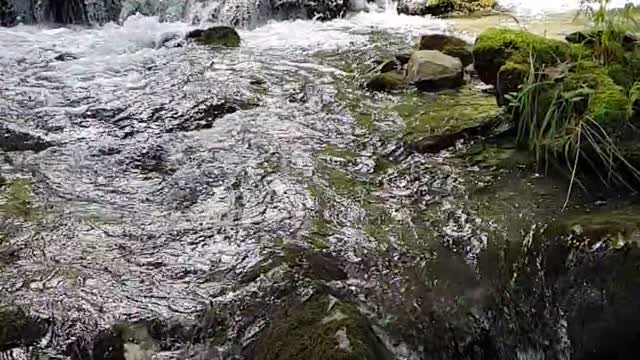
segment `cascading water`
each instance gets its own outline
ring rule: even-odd
[[[122,359],[170,359],[252,359],[261,346],[253,341],[285,303],[292,299],[315,299],[313,294],[327,295],[326,308],[338,309],[331,316],[339,319],[356,311],[340,303],[347,299],[359,305],[358,312],[376,320],[375,335],[396,359],[420,359],[430,350],[457,355],[463,344],[479,354],[475,359],[540,359],[543,353],[533,343],[519,344],[514,337],[528,338],[527,330],[476,311],[489,300],[490,283],[477,272],[496,258],[483,259],[482,251],[503,232],[520,235],[522,228],[561,206],[540,204],[538,199],[564,192],[535,176],[505,184],[495,197],[472,194],[471,188],[497,180],[446,152],[435,155],[408,154],[396,137],[402,130],[397,116],[388,111],[402,97],[369,95],[350,74],[355,66],[374,66],[369,59],[408,51],[418,35],[455,31],[456,21],[401,15],[393,3],[222,0],[218,1],[101,1],[43,0],[34,6],[14,0],[13,10],[32,7],[39,22],[107,24],[88,28],[27,26],[0,29],[0,129],[11,127],[30,140],[25,149],[0,151],[0,183],[19,180],[30,183],[31,198],[0,198],[0,321],[7,305],[24,308],[35,321],[16,322],[37,341],[0,344],[0,358]],[[563,312],[540,287],[507,315],[536,322],[548,358],[567,358],[566,325]],[[200,23],[218,22],[239,26],[242,45],[236,49],[211,49],[188,43],[164,47],[166,38],[187,33]],[[456,301],[471,303],[472,323],[460,336],[437,317],[457,316],[451,305]],[[476,195],[510,220],[510,232],[480,215],[485,209]],[[552,4],[505,2],[501,4],[534,16]],[[325,22],[308,20],[316,15],[335,18],[349,7],[363,11]],[[363,130],[372,125],[362,109],[375,113],[379,134]],[[526,307],[540,299],[547,307],[534,314]],[[21,216],[5,216],[5,205],[18,206]],[[428,334],[443,340],[435,345],[424,340]],[[473,32],[459,35],[472,40]],[[559,7],[575,8],[571,1]]]

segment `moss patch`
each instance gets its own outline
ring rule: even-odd
[[[15,180],[8,183],[4,190],[5,192],[5,203],[0,206],[0,210],[3,210],[11,215],[27,218],[31,217],[34,213],[33,199],[31,188],[31,183],[25,180]]]
[[[531,55],[536,64],[554,65],[564,61],[591,58],[591,53],[583,46],[546,38],[523,31],[504,29],[492,28],[484,31],[478,37],[473,52],[475,68],[481,80],[488,84],[496,85],[498,73],[503,65],[510,61],[517,64],[528,63]],[[517,89],[508,89],[512,92]]]
[[[430,103],[424,103],[416,102],[399,104],[393,107],[404,120],[406,127],[403,139],[406,144],[420,152],[431,152],[441,150],[454,144],[458,139],[479,134],[496,124],[502,114],[493,97],[484,95],[469,89],[463,89],[456,92],[438,95],[436,99]]]
[[[302,303],[291,306],[273,319],[268,326],[259,337],[255,350],[255,360],[296,360],[301,359],[316,360],[379,360],[387,358],[383,347],[373,332],[369,323],[354,306],[323,294],[317,294]]]

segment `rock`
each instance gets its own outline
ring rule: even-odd
[[[471,51],[472,49],[471,45],[459,38],[453,36],[441,34],[421,35],[418,41],[418,50],[437,50],[447,55],[455,57],[460,59],[464,67],[465,67],[473,63],[473,56]]]
[[[372,91],[392,91],[401,89],[406,88],[407,84],[405,77],[401,73],[393,71],[395,72],[387,72],[373,76],[366,84],[366,88]]]
[[[640,210],[634,207],[617,210],[600,210],[585,214],[565,215],[549,226],[543,235],[545,280],[554,284],[553,293],[562,299],[562,308],[567,326],[567,336],[571,345],[572,356],[576,358],[589,358],[593,356],[605,359],[633,359],[637,351],[637,336],[640,332],[640,308],[636,305],[640,294]]]
[[[340,300],[330,295],[318,291],[305,301],[293,301],[273,317],[266,327],[258,336],[256,343],[247,358],[258,360],[339,359],[389,360],[394,358],[378,338],[374,332],[369,322],[358,310],[354,305]]]
[[[70,53],[65,52],[58,55],[53,58],[54,61],[64,62],[68,61],[77,60],[78,58],[77,56],[71,53]]]
[[[565,37],[565,40],[570,43],[577,44],[592,46],[600,42],[603,35],[603,30],[586,32],[581,31],[573,32]],[[628,51],[632,50],[634,46],[638,44],[638,35],[630,32],[624,34],[620,40],[620,44],[624,49]]]
[[[240,44],[240,37],[236,30],[230,27],[224,26],[217,26],[206,29],[198,29],[190,31],[186,36],[186,40],[192,39],[199,44],[217,47],[238,47]]]
[[[0,0],[0,26],[7,27],[16,25],[18,21],[16,13],[12,3],[8,0]]]
[[[470,14],[485,11],[489,11],[496,6],[496,0],[425,0],[400,0],[397,6],[398,12],[410,15],[424,16],[425,15],[439,16],[460,15]]]
[[[433,103],[418,107],[411,104],[397,104],[396,109],[405,122],[405,132],[402,140],[408,148],[421,153],[434,153],[454,145],[459,140],[489,134],[502,120],[502,110],[497,105],[494,97],[469,89],[465,87],[457,92],[440,94]]]
[[[259,105],[251,100],[236,99],[231,98],[227,99],[218,99],[218,101],[202,101],[194,105],[187,113],[180,116],[173,120],[166,119],[166,132],[183,131],[193,131],[211,128],[217,119],[229,114],[242,110],[246,110],[254,108]]]
[[[402,65],[406,65],[409,61],[411,57],[411,53],[399,53],[395,55],[395,59]]]
[[[159,38],[155,42],[153,47],[157,49],[162,47],[173,48],[182,47],[184,41],[181,36],[178,32],[167,32],[161,34]]]
[[[47,321],[33,317],[25,313],[22,309],[11,306],[0,306],[0,353],[8,350],[30,346],[34,344],[39,340],[46,335],[48,327]]]
[[[40,136],[29,132],[25,129],[23,129],[8,123],[0,122],[0,149],[4,151],[29,151],[40,152],[54,145]]]
[[[408,82],[415,85],[419,90],[428,91],[435,91],[443,89],[460,87],[464,82],[462,62],[458,59],[433,50],[421,50],[413,53],[408,64],[407,75]]]
[[[403,67],[402,66],[396,59],[391,59],[393,60],[388,60],[383,62],[378,66],[376,70],[380,73],[385,73],[394,71],[399,70]]]
[[[588,50],[580,45],[571,45],[561,41],[549,39],[524,31],[494,28],[485,30],[478,36],[473,51],[474,65],[479,77],[483,82],[495,86],[498,82],[498,73],[503,66],[510,61],[512,70],[516,65],[521,69],[523,64],[528,64],[531,55],[537,65],[555,65],[560,62],[571,60],[578,60],[582,58],[590,58],[591,54]],[[509,86],[502,86],[504,92],[510,92],[518,90],[514,83]]]

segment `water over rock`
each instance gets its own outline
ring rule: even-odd
[[[6,151],[32,151],[39,152],[53,146],[53,144],[39,135],[33,133],[28,130],[19,127],[15,125],[4,122],[0,122],[0,149]]]
[[[186,39],[189,40],[191,39],[200,44],[215,47],[238,47],[240,44],[240,37],[236,30],[227,26],[217,26],[204,29],[199,29],[193,30],[186,34]]]

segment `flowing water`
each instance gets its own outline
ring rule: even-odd
[[[295,293],[304,293],[306,284],[287,279],[296,269],[255,273],[291,243],[336,258],[342,275],[328,277],[330,286],[358,300],[362,310],[383,323],[406,317],[422,296],[413,284],[426,277],[456,283],[437,296],[482,299],[485,285],[473,274],[481,259],[480,253],[494,237],[512,233],[520,239],[527,226],[560,207],[564,189],[543,178],[520,173],[509,181],[445,152],[434,156],[407,152],[399,140],[403,123],[385,107],[398,99],[365,94],[351,73],[353,64],[364,65],[384,51],[405,51],[419,34],[455,31],[471,41],[478,29],[459,21],[405,16],[372,6],[369,11],[326,22],[307,20],[273,21],[252,30],[240,30],[242,45],[238,49],[213,50],[190,44],[178,47],[164,46],[196,26],[183,22],[159,22],[158,17],[135,15],[120,25],[110,23],[96,28],[27,26],[0,29],[0,121],[46,138],[53,145],[41,152],[23,151],[2,153],[1,174],[8,180],[22,179],[31,184],[28,215],[16,216],[5,210],[0,249],[11,249],[11,258],[0,264],[0,296],[2,303],[23,306],[34,316],[48,321],[48,334],[36,345],[36,352],[55,358],[74,355],[68,350],[119,322],[146,319],[183,323],[191,321],[205,309],[212,307],[230,313],[226,341],[206,356],[179,341],[158,351],[157,358],[232,358],[265,320],[259,306],[279,301],[274,289],[289,281]],[[418,358],[421,350],[411,345],[421,319],[418,315],[402,326],[379,330],[398,358]],[[557,1],[530,9],[531,2],[507,3],[522,12],[540,14],[539,9],[575,7],[571,2],[559,7]],[[375,115],[373,128],[355,108]],[[5,356],[27,357],[27,350],[11,349]]]

